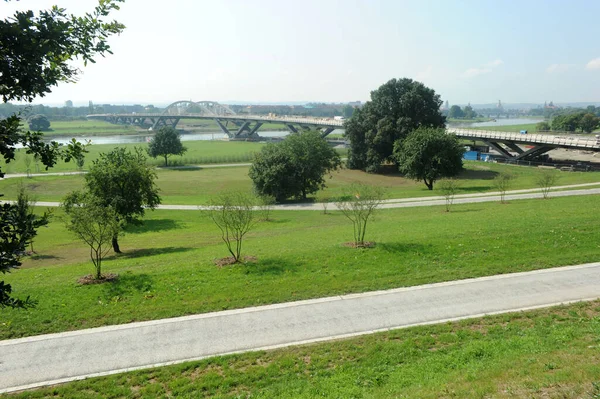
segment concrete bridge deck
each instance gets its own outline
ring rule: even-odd
[[[264,123],[280,123],[293,132],[309,129],[321,129],[323,138],[336,129],[343,129],[344,121],[330,118],[319,118],[233,114],[213,115],[188,113],[174,114],[165,113],[159,114],[100,114],[88,115],[88,119],[97,119],[119,124],[135,124],[154,128],[164,126],[176,126],[181,119],[195,119],[214,120],[222,131],[231,139],[260,139],[258,131]],[[534,159],[551,150],[558,148],[577,150],[600,151],[600,141],[594,137],[586,137],[566,135],[538,134],[522,134],[511,132],[490,131],[458,128],[448,128],[447,133],[453,134],[462,139],[480,141],[485,143],[507,159],[523,160]]]

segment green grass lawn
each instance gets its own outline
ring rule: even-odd
[[[164,204],[206,204],[216,195],[223,191],[238,189],[251,191],[252,183],[248,175],[248,167],[241,167],[190,169],[157,169],[158,178],[157,183]],[[407,179],[397,173],[384,175],[370,174],[356,170],[343,169],[331,174],[331,178],[327,177],[327,187],[322,194],[333,198],[341,196],[344,188],[353,183],[358,182],[384,187],[388,198],[422,197],[441,194],[436,186],[432,192],[422,183]],[[502,171],[508,171],[516,176],[512,189],[536,188],[536,178],[543,170],[530,167],[466,161],[466,171],[460,177],[460,194],[476,193],[496,191],[492,179]],[[16,199],[18,185],[22,182],[38,201],[60,201],[68,192],[82,188],[84,181],[83,176],[45,176],[33,178],[9,179],[0,181],[0,193],[4,193],[6,199]],[[600,172],[558,172],[560,177],[557,185],[563,185],[594,182],[600,182]],[[259,143],[224,143],[238,145],[241,152],[261,148]],[[221,143],[210,142],[208,148]],[[223,147],[216,145],[216,150]]]
[[[72,135],[77,136],[90,136],[111,135],[132,134],[144,130],[136,126],[112,124],[101,120],[73,120],[71,121],[51,121],[51,131],[44,132],[44,136],[49,138],[57,136],[68,136]]]
[[[123,255],[109,257],[103,264],[103,271],[121,275],[116,283],[84,286],[77,285],[77,278],[93,272],[88,249],[68,233],[60,221],[60,209],[48,228],[41,229],[35,243],[36,256],[26,259],[22,268],[2,277],[7,283],[12,284],[17,298],[30,295],[39,301],[39,306],[28,311],[6,309],[0,312],[0,339],[146,320],[355,292],[360,292],[597,261],[599,256],[598,229],[600,214],[593,211],[600,203],[598,196],[515,201],[508,204],[490,203],[456,205],[451,213],[444,212],[442,207],[429,207],[383,210],[369,226],[366,239],[377,242],[376,248],[361,251],[340,245],[352,239],[352,225],[338,212],[326,215],[315,211],[273,212],[272,221],[259,223],[247,236],[242,253],[258,257],[257,263],[220,268],[214,265],[214,260],[228,255],[216,227],[204,211],[149,211],[145,226],[130,230],[120,241]]]
[[[177,126],[178,129],[183,129],[187,131],[208,131],[221,132],[220,128],[214,120],[206,119],[181,119]],[[276,123],[264,122],[258,131],[259,135],[261,131],[284,131],[289,130],[281,123]],[[232,124],[228,124],[228,130],[237,130],[236,126]]]
[[[231,142],[221,141],[191,141],[183,143],[188,150],[183,156],[174,156],[169,159],[170,164],[181,165],[246,162],[250,161],[254,152],[260,151],[264,143],[235,141]],[[102,153],[111,151],[116,147],[124,147],[132,150],[137,146],[145,150],[148,146],[144,144],[115,144],[95,145],[88,146],[89,153],[86,154],[84,170]],[[23,149],[17,151],[15,160],[8,163],[0,160],[0,167],[4,173],[25,173],[27,169],[26,158],[33,160],[32,155],[27,155]],[[74,162],[67,163],[60,161],[53,167],[46,172],[59,172],[78,171]],[[159,158],[147,158],[150,165],[160,166],[164,165],[164,160]],[[43,173],[47,171],[40,164],[37,170],[32,161],[29,167],[32,173]]]
[[[2,397],[13,398],[151,398],[162,397],[195,398],[414,398],[597,398],[600,394],[600,300],[541,310],[501,315],[438,325],[409,328],[339,341],[220,357],[177,365],[84,380]]]

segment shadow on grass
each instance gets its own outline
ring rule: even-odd
[[[196,171],[204,169],[202,167],[194,165],[169,166],[165,167],[164,165],[160,166],[157,166],[157,169],[165,171],[179,171],[183,172],[188,171]]]
[[[377,247],[386,252],[393,253],[400,253],[417,252],[422,253],[427,252],[429,246],[426,246],[422,244],[416,243],[403,243],[394,242],[390,243],[377,243]]]
[[[151,219],[144,221],[143,225],[136,226],[132,226],[126,229],[127,233],[140,233],[161,231],[172,230],[176,229],[180,227],[180,222],[170,219]]]
[[[275,224],[283,224],[291,222],[291,219],[279,219],[269,218],[269,220],[261,220],[260,222],[264,223]]]
[[[124,252],[117,257],[127,259],[166,254],[177,253],[189,251],[195,249],[190,247],[164,247],[162,248],[157,248],[137,249]],[[117,256],[113,255],[106,259],[112,259],[116,258]]]
[[[454,206],[457,205],[462,205],[460,204],[454,204],[456,205],[452,205],[450,209],[450,212],[446,212],[445,209],[442,213],[446,214],[453,213],[462,213],[479,212],[483,210],[480,208],[459,209],[455,209]]]
[[[470,187],[459,187],[459,193],[457,194],[470,193],[481,193],[490,191],[494,188],[491,186],[472,186]]]
[[[303,265],[299,262],[274,258],[270,258],[266,259],[260,259],[255,262],[250,262],[243,265],[244,271],[247,274],[272,275],[280,275],[286,272],[295,272]]]
[[[36,261],[40,260],[53,259],[60,259],[60,257],[53,255],[36,254],[30,256],[30,259]]]
[[[464,180],[492,180],[500,173],[495,171],[489,170],[464,170],[458,177],[459,179]]]
[[[124,274],[126,275],[121,275],[115,280],[109,283],[103,285],[104,295],[108,300],[116,297],[121,297],[138,292],[149,292],[153,287],[153,280],[151,276],[147,274]]]

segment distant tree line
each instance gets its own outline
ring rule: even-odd
[[[474,111],[472,107],[468,105],[463,108],[457,105],[453,105],[448,112],[447,117],[453,119],[474,119],[478,117],[478,113]]]
[[[40,115],[44,116],[50,120],[65,120],[84,119],[88,114],[99,113],[158,113],[163,111],[163,108],[158,108],[151,105],[144,106],[139,104],[135,105],[113,105],[109,104],[95,105],[90,102],[89,106],[73,107],[54,107],[42,105],[19,105],[7,102],[0,104],[0,119],[6,118],[14,114],[21,112],[25,115]]]
[[[554,107],[553,105],[550,107],[530,109],[529,115],[534,116],[542,116],[547,119],[550,119],[559,115],[563,115],[583,113],[585,114],[589,113],[594,115],[600,117],[600,108],[593,105],[590,105],[585,108],[566,108]]]
[[[128,105],[94,104],[90,102],[89,106],[71,107],[64,106],[54,107],[42,105],[20,105],[9,103],[0,103],[0,119],[5,118],[15,113],[22,112],[26,115],[42,115],[51,120],[72,120],[85,118],[88,114],[119,113],[127,114],[134,113],[159,113],[165,110],[153,105]],[[254,106],[240,105],[228,105],[235,113],[249,113],[257,115],[265,115],[269,114],[306,116],[331,118],[337,116],[352,117],[355,107],[348,104],[329,104],[322,103],[293,106],[287,105],[258,105]],[[200,107],[192,106],[187,110],[192,113],[201,111]]]
[[[266,115],[270,114],[283,115],[292,115],[318,117],[331,118],[335,116],[344,116],[346,119],[352,116],[356,107],[349,104],[309,103],[305,105],[230,105],[229,107],[236,113],[242,113],[257,115]]]
[[[559,114],[554,117],[551,122],[551,129],[555,131],[579,132],[590,133],[600,127],[600,117],[593,113],[589,112],[579,112],[575,113]]]

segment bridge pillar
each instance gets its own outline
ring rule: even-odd
[[[230,138],[232,138],[232,134],[228,129],[221,121],[220,119],[215,118],[214,120],[223,132],[225,134]]]
[[[181,118],[177,117],[169,116],[159,116],[155,123],[153,124],[152,129],[155,130],[158,128],[165,126],[169,126],[175,128]]]
[[[321,135],[322,138],[324,138],[328,135],[334,130],[336,130],[332,127],[328,127],[324,129],[323,128]]]
[[[500,143],[489,141],[483,141],[486,145],[490,146],[506,158],[510,159],[514,158],[514,156],[508,152],[505,148],[500,145]]]
[[[516,144],[512,142],[504,142],[504,143],[507,147],[511,149],[518,154],[521,154],[525,152],[523,149]]]
[[[242,123],[242,124],[234,135],[235,138],[241,137],[243,133],[248,127],[250,124],[249,120]]]
[[[555,148],[556,147],[540,145],[532,148],[518,155],[517,155],[516,159],[519,160],[532,159],[537,157]]]
[[[290,124],[285,124],[286,127],[293,133],[298,133],[298,130],[294,125]]]
[[[257,132],[259,129],[263,124],[262,122],[256,122],[255,126],[250,130],[249,135],[250,136],[254,136],[254,135],[258,136]]]

